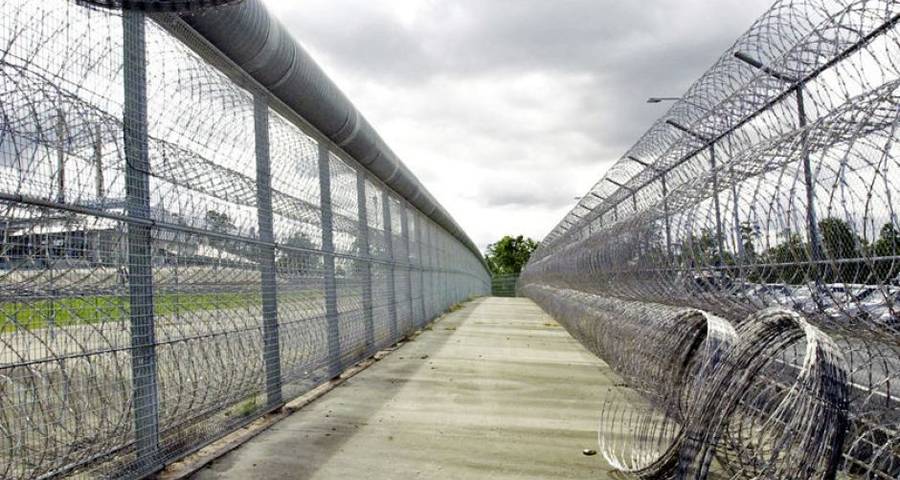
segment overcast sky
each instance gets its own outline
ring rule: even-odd
[[[648,96],[680,96],[773,1],[762,0],[265,0],[269,7],[377,129],[384,139],[482,249],[505,234],[524,234],[540,240],[574,203],[573,197],[586,191],[668,106],[644,103]]]

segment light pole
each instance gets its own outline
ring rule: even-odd
[[[710,109],[704,106],[692,101],[682,97],[651,97],[646,100],[646,103],[652,103],[650,104],[660,103],[666,101],[680,101],[699,109],[710,113]]]
[[[718,194],[718,174],[716,170],[716,163],[714,139],[698,134],[676,122],[672,120],[666,120],[667,124],[692,136],[704,142],[709,144],[711,170],[713,177],[714,200],[716,220],[716,226],[717,246],[719,250],[719,260],[724,266],[724,256],[723,231],[721,219],[721,209]],[[738,204],[738,197],[732,174],[731,189],[734,206],[734,225],[738,255],[742,263],[744,258],[744,253],[743,244],[740,237],[740,222]],[[659,103],[663,101],[682,101],[697,108],[708,112],[712,111],[708,108],[686,99],[678,97],[652,97],[647,100],[647,103]]]
[[[803,81],[790,75],[775,70],[747,54],[736,50],[734,55],[737,59],[781,81],[791,84],[795,92],[798,114],[798,125],[801,130],[801,160],[803,167],[807,209],[807,226],[812,256],[814,280],[819,283],[820,279],[819,264],[823,258],[817,230],[817,218],[815,208],[815,194],[810,161],[808,134],[805,128],[807,124],[807,119],[804,106]]]
[[[671,235],[669,213],[668,205],[666,177],[667,169],[662,169],[641,160],[634,156],[628,155],[625,157],[645,167],[655,171],[660,175],[661,183],[664,214],[666,249],[667,258],[671,263]]]
[[[713,197],[715,213],[716,229],[716,239],[720,262],[724,267],[724,256],[723,233],[721,219],[721,211],[718,193],[718,179],[714,139],[705,136],[697,133],[682,125],[670,119],[665,122],[671,126],[708,144],[710,151],[710,165],[713,183]]]

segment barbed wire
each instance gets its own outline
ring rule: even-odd
[[[900,4],[894,1],[788,0],[776,2],[623,156],[546,237],[519,279],[520,290],[546,308],[589,348],[610,363],[632,390],[622,390],[603,410],[599,443],[612,464],[643,478],[704,478],[715,471],[736,478],[895,478],[900,477],[900,401],[893,386],[900,377],[900,230],[895,205],[900,193],[897,136],[900,123]]]
[[[0,363],[0,478],[16,479],[73,476],[134,478],[143,476],[275,408],[419,328],[456,302],[489,291],[490,280],[479,256],[439,224],[261,90],[220,66],[228,63],[201,41],[188,42],[189,28],[169,17],[147,17],[137,11],[87,8],[69,0],[24,0],[0,4]],[[151,8],[188,2],[142,2]],[[133,6],[140,2],[92,2]]]

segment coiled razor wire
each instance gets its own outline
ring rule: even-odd
[[[533,298],[622,376],[624,385],[604,407],[599,434],[601,449],[613,466],[642,478],[853,478],[900,479],[900,233],[896,207],[900,193],[900,2],[884,0],[788,0],[776,2],[623,156],[546,237],[519,278],[520,293]]]
[[[21,0],[0,2],[0,366],[0,478],[140,478],[234,430],[340,373],[343,369],[404,337],[459,301],[489,292],[491,280],[479,257],[451,233],[290,112],[270,104],[266,93],[252,88],[223,58],[171,17],[127,10],[88,8],[72,0]],[[114,7],[215,6],[225,1],[90,2]],[[134,131],[146,127],[145,158],[134,153]],[[143,109],[146,122],[133,121]]]

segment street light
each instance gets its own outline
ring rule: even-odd
[[[685,133],[710,144],[710,159],[713,177],[714,190],[718,191],[718,177],[715,170],[716,166],[714,140],[697,133],[671,119],[667,119],[665,123]],[[711,112],[710,109],[683,98],[669,97],[651,97],[647,103],[657,103],[663,100],[680,100],[707,112]],[[735,231],[740,232],[740,225],[739,212],[737,208],[738,197],[736,188],[732,175],[731,189],[735,204],[734,215]],[[720,250],[723,248],[722,243],[722,233],[720,208],[717,194],[714,198],[715,202],[717,228],[717,232],[719,236],[718,243]],[[734,55],[739,59],[759,68],[764,68],[767,73],[771,71],[766,67],[747,56],[738,52]],[[744,258],[743,244],[738,237],[737,243],[740,259]],[[783,75],[778,75],[777,78],[786,79],[787,77]],[[728,169],[731,170],[730,164]]]
[[[737,51],[733,54],[737,59],[777,79],[790,83],[799,83],[798,79],[792,76],[775,70],[765,65],[760,61],[743,52]]]
[[[655,167],[656,166],[631,155],[627,155],[626,158],[658,173],[659,177],[661,181],[665,228],[667,254],[667,258],[671,259],[671,235],[668,202],[668,194],[666,180],[666,176],[668,169]]]
[[[711,138],[696,132],[685,126],[671,119],[666,119],[665,123],[677,129],[706,143],[710,151],[710,171],[712,175],[713,187],[713,199],[715,211],[717,245],[719,252],[720,261],[724,264],[724,256],[723,231],[721,217],[721,209],[718,194],[718,177],[715,150],[715,138]]]
[[[653,165],[646,162],[637,158],[637,157],[630,155],[626,155],[626,158],[646,168],[648,168],[655,171],[660,171],[658,168]]]
[[[711,142],[712,139],[701,134],[697,133],[690,129],[675,121],[667,118],[664,122],[671,126],[704,142]]]
[[[646,103],[660,103],[664,101],[682,101],[689,105],[708,112],[711,110],[706,107],[687,99],[683,97],[651,97],[647,99]]]
[[[817,283],[819,280],[819,262],[824,259],[817,228],[817,217],[815,207],[815,193],[810,158],[808,140],[808,133],[805,128],[807,124],[807,119],[805,111],[803,89],[803,80],[782,72],[777,71],[758,60],[743,52],[735,51],[733,57],[777,79],[790,84],[795,91],[798,116],[798,125],[801,130],[801,157],[804,173],[804,182],[806,191],[807,213],[807,227],[813,262],[816,266],[813,270]]]

